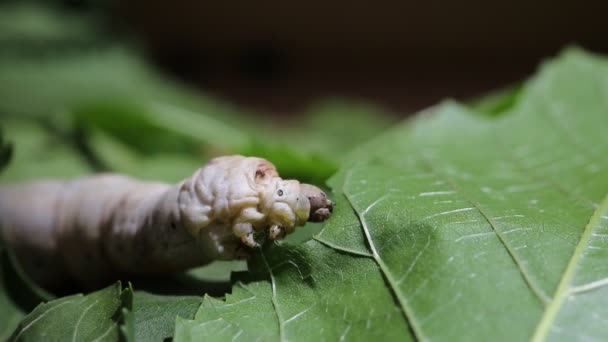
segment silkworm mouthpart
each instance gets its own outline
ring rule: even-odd
[[[330,217],[333,210],[334,204],[321,189],[313,185],[307,184],[301,184],[301,188],[302,194],[308,198],[310,204],[310,208],[308,221],[315,222],[320,222],[324,221]]]
[[[328,219],[331,215],[333,211],[334,204],[332,201],[325,197],[324,201],[320,202],[314,207],[311,202],[311,209],[309,217],[309,221],[314,222],[322,222]],[[324,192],[322,196],[325,196]]]
[[[331,216],[331,212],[326,208],[321,208],[316,211],[310,215],[309,221],[312,222],[322,222],[326,220]]]
[[[273,225],[269,230],[269,236],[271,240],[275,240],[282,239],[285,237],[286,233],[285,229],[277,225]]]

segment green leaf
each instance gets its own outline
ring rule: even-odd
[[[0,113],[15,117],[49,121],[69,133],[75,129],[84,129],[86,133],[99,131],[130,149],[137,159],[174,157],[196,162],[198,167],[211,157],[223,154],[247,154],[266,158],[275,163],[283,176],[322,182],[336,170],[337,165],[331,158],[333,149],[324,149],[311,146],[301,141],[314,141],[321,145],[333,146],[331,139],[321,140],[314,135],[299,137],[293,141],[278,128],[270,126],[268,120],[235,110],[232,106],[198,94],[165,78],[139,59],[134,52],[126,48],[114,47],[90,52],[42,60],[0,60]],[[89,142],[90,149],[107,165],[117,165],[113,153]],[[315,133],[314,127],[298,127],[297,131]],[[134,171],[117,167],[116,171]],[[367,137],[376,131],[369,129]],[[79,142],[71,141],[77,148]],[[27,140],[16,144],[28,144]]]
[[[122,291],[120,299],[121,299],[121,308],[120,315],[118,320],[119,330],[119,336],[118,340],[121,341],[130,342],[135,340],[135,328],[134,297],[134,293],[131,282],[129,283],[127,288]]]
[[[187,319],[192,319],[204,298],[193,294],[205,293],[221,296],[230,290],[230,282],[231,272],[247,270],[244,261],[219,261],[191,270],[186,273],[169,276],[155,277],[144,277],[132,280],[138,290],[132,293],[132,300],[133,304],[126,314],[127,321],[123,326],[125,341],[163,341],[173,336],[176,317]],[[128,304],[132,301],[122,299]]]
[[[201,303],[201,297],[195,296],[163,296],[137,291],[134,297],[134,324],[135,330],[134,341],[140,341],[144,342],[151,341],[162,341],[173,336],[175,321],[177,316],[189,319],[193,318],[196,311]]]
[[[489,116],[497,116],[503,114],[508,113],[517,102],[522,91],[522,87],[520,83],[519,85],[513,85],[503,89],[486,94],[479,98],[469,101],[468,105],[473,108],[477,112],[479,112]]]
[[[11,161],[1,174],[3,182],[11,182],[37,178],[59,178],[66,179],[90,173],[91,169],[83,158],[77,154],[75,149],[64,141],[46,131],[39,123],[30,121],[10,119],[2,122],[2,126],[6,135],[6,139],[13,144]]]
[[[121,297],[122,289],[119,282],[104,289],[86,295],[78,294],[65,297],[41,304],[24,318],[10,340],[18,341],[38,341],[42,340],[49,341],[94,341],[116,341],[119,337],[119,325],[117,321],[121,315],[122,303]]]
[[[6,340],[15,329],[23,317],[37,305],[44,300],[48,300],[54,297],[51,294],[40,288],[30,279],[20,267],[13,252],[5,244],[0,236],[0,308],[0,340]],[[12,145],[3,141],[2,131],[0,129],[0,171],[3,171],[11,159],[12,153]]]
[[[391,121],[380,109],[371,106],[335,100],[314,106],[301,120],[276,126],[271,119],[258,113],[251,113],[193,91],[160,73],[142,59],[135,50],[120,44],[105,44],[98,21],[76,15],[33,4],[5,5],[6,20],[0,22],[6,33],[0,35],[0,51],[18,51],[17,56],[0,54],[0,114],[40,119],[57,125],[56,130],[61,131],[82,155],[84,145],[86,161],[97,171],[113,170],[138,174],[151,167],[132,168],[151,158],[153,163],[168,156],[200,165],[210,158],[222,154],[245,154],[267,158],[277,166],[283,176],[321,184],[336,171],[341,157],[355,145],[367,140],[389,125]],[[131,150],[127,165],[117,162],[113,152],[90,141],[89,135],[96,135],[99,131]],[[87,42],[97,48],[84,48]]]
[[[3,310],[0,310],[0,340],[4,341],[8,338],[18,325],[22,318],[42,301],[50,299],[54,297],[34,284],[19,266],[13,253],[5,246],[4,242],[0,240],[0,306]]]
[[[177,320],[176,340],[212,339],[370,340],[374,338],[412,340],[603,340],[608,338],[608,280],[608,162],[605,157],[608,141],[605,130],[608,119],[608,61],[571,48],[556,61],[544,65],[538,75],[525,84],[514,102],[498,117],[489,118],[467,107],[450,101],[426,111],[411,122],[404,123],[353,152],[331,183],[338,200],[337,211],[315,240],[298,246],[272,247],[250,263],[253,274],[267,279],[249,282],[245,287],[261,289],[245,297],[239,284],[235,289],[238,300],[207,300],[193,320]],[[259,316],[264,324],[251,324]]]
[[[25,57],[42,59],[50,55],[67,54],[86,49],[90,49],[103,44],[107,33],[100,28],[100,17],[91,11],[86,11],[80,8],[77,15],[68,11],[61,11],[64,7],[59,3],[51,4],[47,2],[43,3],[34,1],[5,1],[0,4],[0,44],[2,48],[0,52],[0,59],[13,60]]]
[[[198,323],[181,316],[177,319],[178,324],[175,338],[179,340],[196,341],[201,339],[196,332],[201,329],[209,333],[214,332],[212,336],[217,340],[228,340],[235,336],[243,340],[253,340],[257,339],[267,340],[277,336],[278,331],[271,301],[271,289],[268,283],[254,283],[249,286],[239,283],[233,290],[232,294],[227,294],[225,302],[209,296],[205,297],[196,315],[196,320],[202,320],[208,323],[202,326]],[[256,330],[256,327],[266,327],[258,335],[248,336],[247,331]],[[241,320],[244,327],[242,328],[232,322],[245,316],[253,319]],[[225,309],[231,305],[239,305],[239,311]]]
[[[305,150],[329,153],[334,158],[339,161],[356,146],[368,141],[395,123],[395,119],[387,112],[380,107],[365,103],[335,99],[330,99],[313,104],[304,114],[300,120],[290,127],[276,128],[279,139],[289,141],[296,144],[301,148]]]

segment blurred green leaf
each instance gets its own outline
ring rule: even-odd
[[[2,240],[0,240],[0,309],[0,340],[7,340],[11,334],[25,315],[36,307],[40,302],[53,298],[53,296],[37,286],[33,282],[20,268],[13,253],[7,248]]]
[[[477,112],[491,116],[497,116],[506,113],[508,113],[517,102],[523,90],[523,86],[521,84],[517,85],[513,85],[500,90],[489,93],[469,101],[469,105]]]
[[[100,24],[101,18],[95,13],[80,11],[76,13],[71,13],[57,3],[21,0],[19,1],[3,1],[0,6],[0,59],[17,60],[24,57],[39,59],[58,54],[64,55],[78,50],[89,49],[102,44],[106,39]]]
[[[181,317],[189,319],[193,318],[196,311],[200,305],[202,298],[197,296],[161,296],[139,291],[135,293],[134,301],[135,313],[135,335],[134,341],[150,342],[155,341],[161,342],[173,336],[176,317]]]
[[[100,43],[100,21],[59,11],[54,7],[45,7],[31,3],[13,3],[2,6],[5,10],[0,16],[0,27],[6,28],[0,36],[0,48],[4,51],[13,51],[18,40],[26,46],[32,42],[45,42],[48,52],[65,45],[76,47],[69,53],[42,53],[26,55],[0,55],[0,115],[43,120],[68,137],[74,138],[74,132],[83,131],[85,137],[79,141],[65,141],[76,145],[76,151],[82,153],[82,145],[87,144],[88,152],[85,157],[92,168],[98,170],[103,166],[114,166],[117,171],[139,173],[150,168],[134,170],[132,165],[138,165],[149,158],[162,160],[168,156],[193,163],[202,164],[211,157],[223,154],[239,154],[254,155],[271,160],[285,177],[322,184],[338,167],[337,160],[354,145],[367,140],[391,123],[381,110],[360,104],[350,105],[344,102],[334,101],[313,108],[305,118],[289,125],[275,126],[270,118],[254,113],[248,113],[194,91],[169,79],[144,62],[135,51],[120,44],[100,44],[96,47],[83,48],[77,41],[88,40]],[[115,146],[124,146],[119,152],[122,157],[129,155],[128,164],[121,164],[109,148],[98,148],[97,143],[84,141],[99,132],[116,140]],[[169,171],[166,178],[173,178],[174,171]],[[66,176],[75,174],[68,171]]]
[[[1,175],[3,181],[17,181],[36,178],[60,178],[65,179],[90,173],[91,169],[81,155],[76,152],[72,145],[45,130],[42,125],[32,121],[16,120],[4,120],[2,124],[6,137],[14,145],[12,159],[10,163]]]
[[[117,341],[119,337],[119,325],[117,321],[121,311],[121,297],[122,289],[119,282],[104,289],[86,295],[78,294],[57,299],[40,305],[25,317],[21,322],[10,340],[23,341],[38,341],[42,340],[49,341],[83,340],[90,341],[96,340],[101,341]]]
[[[273,132],[264,120],[240,114],[229,106],[198,95],[161,77],[125,49],[116,48],[41,61],[13,61],[0,63],[0,112],[12,116],[36,118],[51,118],[50,122],[57,122],[66,130],[81,128],[89,132],[98,130],[138,153],[147,156],[165,153],[186,155],[203,163],[210,157],[222,154],[238,153],[268,157],[289,177],[313,175],[317,182],[324,180],[337,168],[329,153],[298,150],[298,144],[286,144],[274,138]],[[99,157],[111,165],[113,157],[109,154]],[[19,95],[24,93],[29,94],[27,99]],[[97,147],[91,143],[94,152]]]
[[[304,114],[300,120],[285,129],[277,128],[278,132],[284,131],[280,138],[289,141],[300,149],[314,151],[332,156],[336,160],[340,160],[355,146],[366,142],[385,130],[395,123],[396,118],[378,106],[367,103],[336,99],[332,99],[318,102],[310,107]]]

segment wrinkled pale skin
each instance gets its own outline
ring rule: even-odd
[[[156,182],[144,182],[120,175],[108,174],[82,178],[70,182],[42,181],[0,186],[0,221],[3,239],[14,249],[26,272],[43,285],[51,287],[69,278],[76,279],[86,286],[96,287],[119,276],[137,274],[164,274],[206,264],[214,260],[229,260],[246,257],[252,248],[260,245],[255,236],[263,235],[272,240],[281,239],[309,221],[321,222],[330,216],[334,205],[319,188],[293,180],[282,180],[270,162],[260,158],[237,156],[228,156],[214,159],[185,180],[174,185]]]

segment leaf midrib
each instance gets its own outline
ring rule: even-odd
[[[586,226],[584,231],[570,260],[551,303],[546,309],[532,338],[533,342],[545,341],[552,324],[560,310],[564,301],[570,293],[570,286],[579,262],[584,250],[587,246],[593,231],[604,212],[608,211],[608,193],[599,206],[594,212]]]
[[[379,267],[381,272],[384,276],[389,284],[392,292],[395,296],[400,305],[405,319],[408,323],[415,338],[419,341],[424,341],[428,339],[422,334],[422,329],[416,320],[412,308],[408,305],[406,297],[405,299],[399,289],[397,282],[390,271],[388,267],[381,258],[378,253],[368,228],[366,219],[365,218],[365,212],[361,213],[354,204],[347,189],[348,181],[350,178],[350,171],[345,180],[344,187],[344,195],[350,205],[354,210],[360,222],[367,242],[372,253],[373,258]]]
[[[65,305],[73,303],[76,299],[72,300],[67,300],[50,307],[44,311],[37,317],[30,322],[25,326],[23,327],[15,338],[15,340],[19,340],[19,339],[24,332],[31,328],[35,323],[39,321],[49,313]]]

